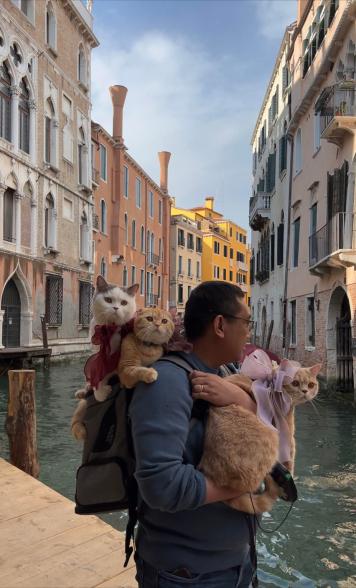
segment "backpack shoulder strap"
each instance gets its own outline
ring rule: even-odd
[[[195,369],[190,363],[190,362],[181,356],[177,354],[170,354],[172,355],[168,355],[164,356],[157,361],[161,362],[165,362],[170,363],[182,368],[183,369],[189,374]]]

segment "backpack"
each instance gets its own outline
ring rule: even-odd
[[[77,470],[75,498],[75,513],[83,515],[88,514],[95,514],[118,510],[128,510],[128,520],[125,539],[125,553],[126,557],[124,567],[126,567],[133,550],[131,546],[131,540],[134,536],[134,530],[137,520],[137,484],[134,477],[135,467],[135,459],[128,414],[129,405],[135,389],[127,389],[120,386],[119,380],[116,376],[109,382],[112,387],[112,392],[104,402],[97,402],[93,394],[88,395],[85,416],[83,420],[87,433],[83,448],[82,463]],[[189,374],[195,368],[183,357],[176,353],[161,358],[159,362],[169,362],[182,368]],[[208,402],[198,400],[193,403],[192,419],[206,419],[208,412]]]

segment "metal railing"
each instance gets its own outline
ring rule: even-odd
[[[356,228],[355,213],[347,212],[341,212],[337,214],[321,228],[309,237],[309,266],[312,267],[325,258],[329,256],[333,253],[341,249],[356,250]]]
[[[327,88],[325,88],[315,106],[315,112],[320,114],[320,131],[322,135],[325,130],[336,116],[356,116],[356,87],[354,82],[344,83],[345,84],[331,86]]]
[[[250,198],[249,211],[250,219],[255,215],[257,211],[270,211],[271,201],[271,197],[269,193],[257,193],[256,195]]]
[[[146,293],[146,305],[149,306],[157,306],[158,300],[158,295],[151,292],[147,292],[149,293]]]
[[[146,255],[147,263],[150,265],[158,266],[160,262],[160,260],[159,255],[155,254],[152,252],[148,252]]]

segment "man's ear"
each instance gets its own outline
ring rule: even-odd
[[[224,320],[222,315],[217,315],[214,319],[212,324],[214,333],[217,337],[222,338],[220,339],[224,338]]]

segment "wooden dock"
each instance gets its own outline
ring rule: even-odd
[[[48,362],[50,357],[52,353],[52,349],[48,347],[38,346],[32,347],[16,347],[0,348],[0,362],[9,364],[9,366],[21,368],[27,368],[33,365],[33,359],[38,359],[43,358],[45,363]]]
[[[95,516],[79,516],[74,513],[74,503],[37,480],[0,458],[0,587],[5,588],[136,588],[134,561],[132,557],[128,568],[123,569],[124,553],[124,534],[116,530]]]

